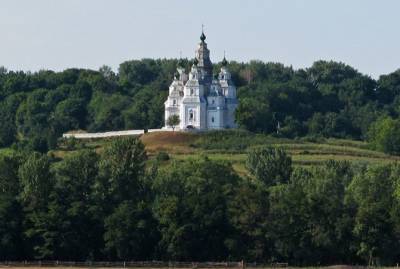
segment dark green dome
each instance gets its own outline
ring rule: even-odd
[[[203,43],[205,41],[206,37],[204,33],[203,31],[200,37],[200,39]]]

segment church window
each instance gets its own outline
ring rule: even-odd
[[[176,99],[173,99],[173,106],[176,106]]]
[[[189,120],[193,120],[194,118],[194,114],[193,110],[189,110]]]
[[[214,117],[211,118],[212,123],[214,123]]]
[[[190,95],[193,95],[194,92],[193,89],[190,89]]]
[[[216,103],[215,102],[214,98],[212,101],[212,104]]]

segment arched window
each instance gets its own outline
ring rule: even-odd
[[[213,104],[215,104],[215,100],[213,98],[212,103]]]
[[[193,89],[190,89],[190,95],[193,95],[194,93]]]
[[[173,106],[176,106],[176,99],[173,99]]]
[[[190,121],[194,120],[194,112],[191,108],[189,111],[189,119]]]
[[[214,117],[211,118],[212,123],[214,123]]]

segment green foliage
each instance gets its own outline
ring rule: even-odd
[[[46,155],[42,155],[38,153],[33,153],[35,154],[30,155],[19,168],[18,174],[20,179],[21,185],[21,199],[26,206],[32,210],[39,209],[43,209],[47,205],[52,187],[54,183],[53,176],[50,171],[50,159]]]
[[[20,185],[18,179],[18,168],[22,162],[21,156],[14,154],[7,156],[0,155],[0,239],[0,259],[17,259],[21,257],[25,254],[23,251],[23,231],[22,227],[23,217],[22,208],[17,197],[20,191]]]
[[[4,259],[93,260],[181,260],[189,261],[230,260],[244,260],[262,262],[286,261],[293,265],[338,264],[366,264],[385,265],[394,263],[399,255],[400,201],[399,181],[400,169],[398,165],[373,166],[351,165],[347,162],[329,161],[320,166],[292,169],[291,159],[283,149],[266,147],[252,149],[248,154],[248,164],[252,177],[239,177],[229,163],[204,157],[172,162],[153,162],[153,167],[147,167],[147,155],[139,138],[114,139],[100,154],[90,150],[76,151],[58,160],[36,152],[17,153],[12,151],[0,153],[0,257]],[[211,133],[208,142],[230,136],[226,132]],[[232,131],[239,139],[260,136],[240,131]]]
[[[391,154],[398,155],[400,154],[400,121],[396,119],[388,118],[380,119],[371,125],[369,132],[369,139],[373,147],[378,150]]]
[[[102,154],[100,162],[100,174],[102,186],[101,186],[105,196],[111,201],[118,203],[127,200],[131,197],[136,197],[139,199],[145,190],[145,184],[144,180],[145,170],[145,161],[148,159],[142,143],[137,137],[114,139]]]
[[[168,118],[166,123],[167,125],[172,127],[173,129],[173,131],[178,124],[179,126],[180,121],[179,116],[175,114],[173,115],[172,115]]]
[[[288,156],[284,150],[280,148],[265,147],[261,148],[257,148],[252,150],[249,154],[246,162],[246,166],[251,173],[258,179],[268,186],[271,186],[285,183],[289,181],[292,170],[292,161],[290,156]]]
[[[278,242],[273,254],[279,260],[284,258],[299,265],[323,263],[321,264],[344,263],[358,261],[351,245],[353,239],[351,227],[352,223],[351,213],[344,200],[345,192],[353,173],[351,168],[347,163],[329,162],[322,167],[308,171],[300,168],[295,170],[292,174],[290,182],[275,186],[270,189],[269,204],[270,204],[268,225],[273,242]]]
[[[18,173],[21,189],[19,197],[25,213],[24,220],[24,232],[27,239],[27,244],[30,249],[30,255],[37,258],[41,258],[46,255],[42,253],[40,245],[38,247],[38,242],[42,241],[42,231],[46,229],[48,224],[46,217],[47,208],[50,202],[51,193],[54,186],[54,177],[50,170],[51,160],[45,155],[34,153],[26,157],[24,163],[19,166]]]
[[[225,152],[244,152],[251,147],[256,146],[273,143],[285,141],[285,139],[278,139],[273,137],[269,135],[253,133],[242,129],[235,130],[229,130],[211,131],[198,135],[200,136],[192,146],[208,150],[220,151]]]
[[[43,152],[56,147],[56,142],[63,132],[79,129],[98,131],[159,128],[164,125],[164,102],[168,92],[168,86],[176,69],[178,60],[160,60],[145,59],[124,62],[120,66],[118,75],[105,65],[98,71],[78,69],[68,69],[62,72],[42,71],[34,73],[15,72],[2,70],[0,82],[0,146],[5,147],[16,143],[22,148]],[[343,63],[322,61],[315,62],[310,68],[296,70],[278,63],[265,63],[258,60],[247,63],[230,62],[229,66],[234,81],[238,88],[239,105],[235,117],[239,126],[250,131],[277,135],[290,138],[312,136],[365,139],[370,124],[383,115],[389,115],[395,119],[400,115],[398,90],[400,86],[399,70],[381,77],[376,81]],[[183,67],[189,69],[188,61],[184,60]]]
[[[267,132],[273,132],[274,128],[272,120],[272,114],[268,106],[257,99],[244,98],[241,99],[235,115],[236,115],[236,120],[239,126],[243,127],[249,130],[249,131],[258,132],[262,131]]]
[[[157,161],[166,161],[170,160],[170,157],[168,153],[164,151],[160,151],[159,153],[158,151],[157,158],[156,156]]]
[[[109,94],[98,92],[93,97],[89,104],[89,108],[88,108],[91,121],[91,125],[89,126],[89,130],[95,131],[118,130],[123,129],[124,123],[124,119],[122,113],[123,110],[128,107],[131,103],[127,98],[120,94]]]
[[[249,179],[245,179],[240,181],[232,196],[228,202],[229,208],[229,215],[230,223],[235,231],[235,236],[226,242],[231,256],[249,260],[265,260],[265,257],[271,257],[270,260],[272,260],[271,245],[274,242],[269,239],[269,232],[270,228],[267,222],[269,209],[268,192],[264,185]]]
[[[164,124],[164,102],[178,61],[143,59],[122,63],[117,75],[106,65],[98,70],[69,69],[62,72],[42,71],[34,73],[12,72],[0,67],[0,146],[22,149],[23,153],[8,152],[0,155],[0,260],[48,259],[79,260],[148,260],[153,259],[200,260],[244,260],[266,262],[287,261],[292,265],[341,264],[392,264],[398,261],[400,245],[399,169],[397,165],[383,166],[362,165],[354,166],[344,162],[329,162],[317,167],[293,169],[291,157],[282,149],[264,146],[284,143],[284,148],[298,154],[292,159],[299,164],[311,164],[317,159],[336,158],[346,145],[325,145],[302,143],[307,140],[315,142],[323,139],[331,143],[329,137],[363,139],[367,137],[375,148],[391,154],[399,154],[400,76],[398,71],[382,76],[376,81],[343,63],[318,61],[309,68],[296,70],[281,64],[252,61],[248,63],[230,62],[229,67],[238,90],[239,106],[235,117],[242,129],[204,133],[191,146],[214,153],[210,158],[170,162],[167,153],[159,153],[151,168],[146,166],[148,159],[143,145],[138,138],[115,139],[100,153],[83,150],[55,159],[33,151],[45,153],[57,146],[57,140],[63,132],[73,129],[99,131],[158,128]],[[247,151],[247,167],[251,174],[250,178],[237,176],[230,163],[221,162],[227,152],[239,152],[243,154],[229,157],[236,167],[235,158],[245,163]],[[381,163],[384,155],[364,149],[365,143],[360,143],[348,151],[355,161],[367,155]],[[73,140],[66,143],[70,150],[77,149]],[[303,138],[296,144],[283,138]],[[189,67],[186,59],[183,67]]]
[[[371,265],[375,264],[388,264],[395,257],[399,256],[398,247],[394,220],[399,220],[393,218],[392,212],[396,212],[397,208],[394,203],[393,197],[394,185],[398,185],[399,168],[397,166],[390,166],[372,167],[367,169],[356,175],[349,187],[349,191],[347,197],[347,202],[351,207],[355,208],[355,215],[353,233],[354,232],[357,254]]]
[[[98,157],[96,153],[84,150],[76,152],[66,158],[56,166],[56,183],[52,193],[51,200],[46,213],[47,220],[41,225],[45,226],[44,232],[40,234],[44,244],[37,246],[37,250],[41,258],[51,258],[60,257],[66,260],[76,260],[84,258],[93,258],[99,255],[102,244],[101,238],[103,230],[101,218],[103,216],[99,207],[95,202],[94,187],[98,172]]]
[[[173,167],[159,174],[154,185],[156,194],[155,205],[155,215],[161,226],[161,237],[160,246],[168,258],[182,260],[217,260],[228,256],[226,244],[231,230],[227,216],[228,207],[227,203],[234,187],[237,183],[238,179],[229,166],[217,163],[206,159],[194,160],[183,163],[174,163]]]
[[[119,259],[146,259],[147,255],[152,252],[155,246],[158,234],[156,228],[156,223],[151,212],[150,193],[150,176],[145,173],[145,163],[147,156],[144,150],[144,146],[138,138],[123,138],[115,140],[106,148],[101,157],[99,171],[100,172],[99,179],[100,187],[99,191],[103,193],[101,198],[103,203],[112,203],[113,207],[104,205],[107,216],[104,223],[105,227],[104,239],[106,252],[112,257]]]
[[[158,238],[157,223],[153,218],[151,210],[147,201],[136,202],[127,200],[121,203],[114,211],[114,212],[105,219],[105,230],[104,238],[106,251],[118,259],[125,260],[148,260],[155,247]]]

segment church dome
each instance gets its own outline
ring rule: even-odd
[[[206,37],[204,33],[203,31],[200,37],[200,39],[203,43],[205,41]]]

